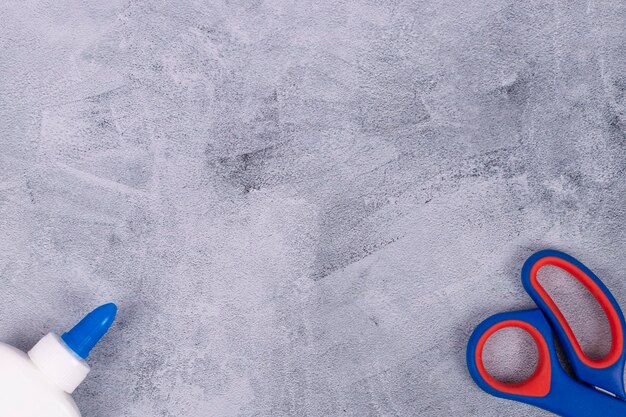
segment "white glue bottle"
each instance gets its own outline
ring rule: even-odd
[[[11,346],[0,343],[0,417],[81,417],[80,412],[70,395],[89,373],[90,368],[85,361],[90,351],[108,330],[114,321],[117,311],[116,305],[111,303],[99,307],[90,313],[71,330],[60,337],[53,333],[46,334],[27,354]]]

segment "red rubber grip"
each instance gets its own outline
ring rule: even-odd
[[[565,333],[578,357],[584,364],[592,368],[605,368],[612,365],[618,361],[622,353],[623,347],[623,331],[619,317],[613,306],[606,295],[593,279],[586,274],[578,267],[567,261],[557,257],[545,257],[536,262],[533,266],[530,273],[531,284],[550,309],[554,314]],[[570,326],[562,313],[554,301],[538,281],[537,276],[539,269],[547,265],[552,265],[562,269],[570,274],[587,288],[601,306],[609,322],[612,338],[611,347],[609,353],[603,358],[596,360],[589,358],[583,351]]]

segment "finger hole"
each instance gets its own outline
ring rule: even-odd
[[[478,373],[484,382],[492,389],[509,394],[538,397],[547,395],[551,385],[551,365],[550,350],[544,337],[536,327],[525,321],[512,319],[497,322],[484,331],[476,343],[474,354],[474,359]],[[516,329],[523,332],[512,338],[514,346],[526,346],[519,349],[514,348],[512,352],[503,347],[499,347],[499,337],[490,342],[492,336],[502,330],[507,330],[503,334],[503,341],[510,340],[507,336],[508,330],[516,331]],[[508,366],[494,366],[494,356],[488,352],[496,353],[496,357],[505,358],[498,353],[509,356],[507,360]],[[521,360],[512,365],[509,359],[516,358],[516,350],[521,351]],[[524,341],[524,333],[532,338],[530,345]],[[505,368],[520,368],[520,373],[511,372]],[[485,352],[486,344],[496,343]],[[490,371],[487,371],[485,360],[490,363]],[[533,344],[535,350],[533,356],[532,349]],[[519,380],[521,382],[506,382]]]
[[[595,296],[575,277],[562,268],[551,265],[545,265],[538,270],[536,279],[553,301],[570,327],[576,340],[585,356],[590,359],[596,361],[603,359],[609,354],[612,344],[611,328],[606,314]]]
[[[537,368],[538,354],[537,346],[531,335],[523,329],[515,327],[508,327],[497,331],[487,339],[482,354],[483,362],[487,373],[500,382],[508,384],[519,384],[529,379],[535,372]]]

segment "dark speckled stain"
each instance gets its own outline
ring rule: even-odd
[[[625,122],[623,119],[626,115],[620,114],[614,110],[610,107],[607,107],[605,113],[604,111],[604,116],[608,125],[609,131],[611,133],[610,137],[618,147],[622,148],[622,150],[626,149],[626,127]]]
[[[531,84],[527,74],[522,74],[516,77],[513,81],[507,83],[493,90],[492,97],[503,96],[513,104],[519,107],[523,107],[527,102],[529,93],[528,90]]]
[[[265,180],[262,173],[264,167],[271,158],[275,148],[271,146],[257,150],[240,154],[233,157],[221,157],[217,159],[213,165],[220,176],[230,183],[236,186],[244,195],[253,190],[260,190],[265,184]]]
[[[478,178],[487,179],[495,177],[505,178],[511,178],[521,174],[525,171],[526,167],[525,163],[521,160],[519,153],[521,146],[494,150],[470,157],[459,166],[457,170],[451,172],[450,179],[455,180],[466,178]]]
[[[612,84],[616,92],[617,92],[617,97],[616,95],[615,99],[617,102],[622,103],[626,101],[626,77],[620,76],[612,80],[611,84]]]
[[[318,281],[327,277],[334,272],[342,269],[371,255],[376,252],[397,241],[401,237],[395,237],[383,241],[379,240],[367,239],[357,236],[345,250],[340,252],[336,250],[334,242],[321,245],[318,251],[317,263],[316,268],[311,277],[314,281]],[[337,239],[337,233],[332,233],[328,232],[328,237],[322,240],[322,242]]]
[[[239,152],[233,155],[231,150],[220,142],[213,141],[207,145],[205,153],[207,160],[208,169],[214,173],[216,177],[227,185],[222,189],[227,190],[232,187],[240,193],[246,194],[253,190],[258,190],[276,181],[276,177],[266,172],[267,168],[277,156],[280,147],[284,146],[285,142],[281,128],[279,114],[279,101],[277,89],[273,89],[270,93],[258,99],[251,118],[235,129],[228,128],[235,120],[227,120],[221,121],[216,132],[217,135],[224,134],[230,137],[239,137],[238,141],[260,145],[255,149]],[[231,117],[238,117],[234,113]],[[230,97],[226,92],[226,97]]]
[[[218,45],[231,43],[234,41],[229,33],[207,25],[200,25],[196,28],[199,30],[209,39],[213,42]]]
[[[431,172],[426,178],[415,169],[423,169],[419,163],[407,163],[406,159],[417,159],[416,155],[405,155],[391,164],[389,168],[397,177],[407,179],[403,182],[382,183],[371,188],[364,186],[369,181],[376,182],[372,178],[380,176],[376,173],[360,178],[359,185],[354,185],[355,192],[351,199],[349,191],[343,190],[338,201],[325,207],[320,222],[321,234],[316,263],[316,268],[312,278],[319,280],[392,244],[403,237],[398,235],[392,236],[381,234],[385,224],[391,224],[398,220],[397,214],[386,214],[385,209],[389,203],[388,197],[393,196],[415,200],[417,204],[427,204],[433,199],[451,192],[460,187],[463,182],[476,181],[508,180],[524,173],[527,167],[522,159],[522,147],[518,145],[508,148],[498,149],[468,157],[460,163],[455,160],[442,160],[440,170]]]
[[[604,187],[611,187],[616,181],[622,181],[626,172],[626,126],[623,119],[611,107],[607,107],[607,110],[603,113],[608,125],[608,140],[614,154],[620,156],[617,160],[618,165],[609,184]]]

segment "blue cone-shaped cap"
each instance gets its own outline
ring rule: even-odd
[[[117,305],[110,303],[101,306],[97,308],[90,313],[68,332],[61,336],[66,345],[81,358],[86,359],[92,349],[104,335],[112,325],[117,312]]]

